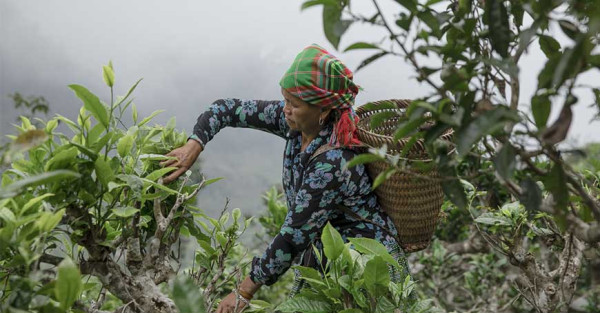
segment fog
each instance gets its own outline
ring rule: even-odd
[[[156,118],[155,123],[163,123],[176,116],[178,128],[191,133],[197,116],[215,99],[232,97],[251,99],[280,99],[279,80],[299,50],[312,43],[318,43],[331,51],[354,70],[370,52],[337,52],[325,38],[322,30],[321,7],[314,7],[300,12],[301,1],[294,0],[132,1],[22,0],[18,1],[0,0],[0,97],[2,134],[14,133],[11,126],[18,114],[7,95],[16,92],[26,95],[44,96],[50,103],[49,117],[56,113],[74,118],[81,104],[67,86],[74,83],[84,85],[106,101],[111,96],[102,79],[102,66],[112,60],[116,75],[115,87],[117,95],[124,95],[132,84],[144,78],[133,96],[140,116],[146,116],[158,108],[167,110]],[[264,209],[259,195],[273,185],[280,184],[283,140],[259,131],[243,129],[225,129],[218,134],[201,155],[202,171],[206,177],[226,177],[221,181],[201,191],[199,206],[213,216],[222,209],[226,197],[230,197],[230,208],[240,207],[245,213],[254,214]],[[427,94],[430,90],[416,81],[410,66],[401,58],[385,57],[357,73],[355,81],[365,89],[357,99],[357,105],[373,100],[393,98],[416,98]],[[593,113],[587,106],[592,103],[591,95],[580,95],[580,105],[575,107],[573,126],[568,141],[582,143],[599,140],[598,123],[588,123]],[[527,102],[535,86],[535,79],[542,67],[539,49],[534,46],[524,60],[526,67],[521,73],[523,102]],[[353,25],[342,41],[341,49],[356,41],[379,41],[384,35],[381,31],[364,25]],[[369,10],[368,2],[357,3],[357,10]],[[389,8],[397,8],[391,2]]]

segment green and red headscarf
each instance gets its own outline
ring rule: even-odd
[[[340,117],[334,128],[330,144],[336,146],[350,146],[360,144],[357,133],[357,126],[358,118],[352,107],[359,88],[353,81],[353,74],[341,61],[318,45],[314,44],[305,49],[297,55],[293,63],[284,75],[280,82],[280,86],[291,94],[310,104],[326,108],[330,107],[340,111]]]

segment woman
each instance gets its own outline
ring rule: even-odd
[[[371,190],[372,183],[363,165],[345,169],[344,165],[357,154],[351,147],[360,144],[356,131],[357,118],[352,108],[359,87],[353,82],[352,73],[342,62],[314,43],[299,54],[280,82],[284,101],[245,101],[234,99],[218,100],[204,113],[199,117],[192,136],[186,145],[173,151],[167,155],[177,157],[177,161],[166,161],[163,166],[174,166],[180,168],[163,180],[169,183],[190,168],[204,147],[221,128],[228,126],[261,129],[286,139],[283,167],[283,184],[289,210],[280,232],[271,242],[263,255],[253,258],[251,273],[236,290],[224,298],[218,307],[218,312],[232,312],[235,308],[242,310],[262,284],[271,285],[288,269],[297,255],[303,254],[304,265],[316,267],[316,260],[310,258],[313,243],[318,249],[323,248],[319,238],[325,224],[329,221],[341,234],[345,241],[349,237],[364,237],[373,238],[383,243],[404,268],[395,277],[403,279],[408,273],[408,268],[403,252],[394,239],[397,232],[393,222],[378,206],[376,196]],[[335,148],[311,158],[315,151],[327,143]],[[353,213],[338,210],[339,204],[344,206]]]

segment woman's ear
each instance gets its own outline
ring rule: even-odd
[[[331,107],[327,108],[323,108],[320,115],[321,120],[325,121],[329,121],[329,120],[334,118],[333,115],[333,111]]]

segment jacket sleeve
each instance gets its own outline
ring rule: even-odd
[[[341,150],[333,150],[317,157],[307,165],[301,186],[298,191],[292,207],[288,209],[288,213],[279,233],[271,242],[263,255],[253,259],[250,277],[256,283],[271,285],[289,268],[296,255],[306,250],[313,241],[321,236],[322,230],[327,221],[336,215],[337,210],[334,205],[342,202],[346,196],[354,195],[357,191],[365,166],[361,165],[348,169],[344,169],[344,164],[348,161],[342,155]]]
[[[200,115],[194,128],[191,138],[199,142],[204,147],[223,127],[242,127],[262,130],[285,138],[289,128],[285,120],[283,111],[284,101],[271,101],[228,99],[220,99],[211,104],[209,109]]]

